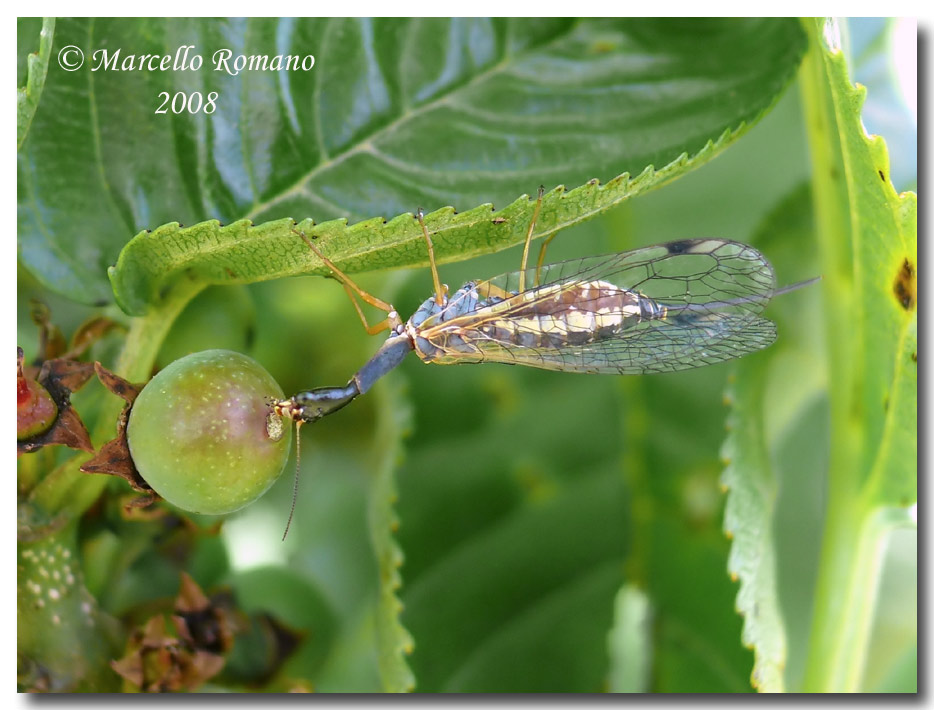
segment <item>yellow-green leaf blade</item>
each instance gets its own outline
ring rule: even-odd
[[[916,197],[912,194],[897,195],[890,182],[888,158],[883,139],[866,135],[860,116],[866,89],[852,84],[840,45],[840,24],[821,20],[805,22],[813,47],[804,64],[802,75],[814,169],[815,206],[824,270],[830,363],[831,451],[828,506],[806,682],[808,690],[859,691],[869,642],[884,538],[893,525],[906,520],[905,514],[891,515],[890,506],[906,507],[916,500],[917,375],[916,350],[916,296],[917,260]]]
[[[55,18],[43,18],[39,38],[38,51],[27,55],[26,60],[26,78],[24,84],[17,89],[17,149],[21,147],[25,139],[39,103],[45,83],[48,70],[51,49],[55,28]],[[18,27],[22,29],[23,18],[18,21]],[[19,47],[21,52],[25,48]]]

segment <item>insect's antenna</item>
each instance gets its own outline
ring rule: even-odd
[[[300,468],[300,429],[305,420],[297,419],[295,421],[296,447],[296,467],[293,488],[293,494],[290,512],[283,536],[282,541],[286,539],[293,517],[296,505],[299,482]]]
[[[668,311],[673,313],[682,312],[708,312],[714,309],[740,306],[754,303],[766,305],[773,298],[805,287],[820,281],[822,277],[818,276],[801,282],[782,287],[770,293],[766,294],[747,296],[720,301],[713,301],[700,304],[687,304],[666,306]]]
[[[773,297],[777,296],[808,286],[821,280],[823,276],[818,276],[813,278],[806,280],[777,289],[773,294]]]

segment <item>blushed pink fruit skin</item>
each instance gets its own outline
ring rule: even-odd
[[[34,380],[19,376],[17,380],[17,440],[24,440],[45,432],[52,426],[58,415],[58,408],[51,396],[45,388]]]
[[[269,440],[266,430],[266,419],[270,411],[269,398],[284,398],[281,388],[263,367],[247,356],[227,350],[210,350],[182,357],[157,374],[144,388],[135,401],[130,416],[127,435],[132,458],[142,477],[165,500],[186,511],[209,514],[226,514],[239,509],[259,498],[276,480],[285,466],[291,441],[291,429],[278,441]]]

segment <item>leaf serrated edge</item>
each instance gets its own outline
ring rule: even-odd
[[[751,502],[759,511],[773,513],[777,492],[777,486],[763,487],[762,475],[773,475],[765,445],[762,416],[762,398],[764,394],[764,366],[759,362],[756,369],[739,364],[735,373],[730,376],[724,396],[730,410],[726,422],[727,435],[719,453],[725,465],[720,480],[726,496],[723,527],[725,535],[731,542],[727,565],[729,576],[740,584],[735,603],[736,612],[743,617],[742,643],[754,652],[754,660],[750,683],[761,692],[783,692],[787,648],[778,600],[776,562],[770,525],[772,516],[763,516],[757,529],[739,523],[740,510],[754,496],[760,500]],[[766,644],[758,631],[769,624],[776,643]],[[755,560],[755,569],[741,563],[741,559]],[[764,586],[768,589],[765,595],[755,593]],[[741,389],[741,385],[753,388],[752,392]],[[748,460],[751,456],[756,462],[750,465]],[[754,475],[757,485],[751,486]]]
[[[51,48],[54,36],[55,18],[43,18],[42,25],[39,36],[39,48],[37,53],[30,54],[27,59],[27,74],[25,86],[17,88],[17,151],[21,148],[27,136],[43,90],[48,70]]]
[[[912,201],[911,193],[897,196],[889,178],[887,149],[882,138],[868,135],[861,123],[861,111],[866,89],[851,82],[844,55],[833,35],[833,24],[824,17],[804,22],[812,46],[802,70],[803,95],[811,143],[819,244],[829,273],[825,275],[825,293],[829,294],[828,307],[836,309],[827,322],[838,324],[829,336],[833,375],[830,382],[832,437],[828,502],[804,687],[807,692],[859,692],[863,682],[881,567],[884,535],[893,528],[890,514],[865,495],[867,481],[854,481],[850,471],[859,471],[862,419],[851,416],[863,406],[852,384],[861,380],[850,361],[862,356],[862,350],[854,355],[850,343],[861,347],[865,340],[860,311],[867,297],[858,291],[864,281],[859,271],[881,266],[862,262],[861,230],[854,229],[854,183],[847,161],[850,148],[863,141],[871,164],[884,172],[885,196],[898,227]],[[829,129],[843,137],[842,121],[852,128],[859,123],[854,144],[821,145]],[[835,162],[843,166],[845,189],[832,184],[827,178],[836,167]],[[916,227],[909,244],[903,244],[917,262]],[[906,321],[906,329],[916,322],[916,311]],[[844,209],[837,203],[845,199]]]
[[[257,224],[244,218],[223,226],[218,220],[208,220],[184,228],[175,221],[139,233],[129,241],[108,273],[118,305],[130,315],[144,315],[153,304],[158,304],[173,281],[186,273],[204,281],[204,285],[245,283],[297,275],[330,275],[329,269],[295,236],[294,230],[312,233],[327,245],[328,255],[345,273],[428,265],[421,229],[411,213],[403,213],[392,218],[374,217],[349,225],[346,217],[317,223],[308,218],[299,222],[285,218]],[[592,218],[630,198],[663,185],[710,161],[749,130],[773,105],[769,106],[753,121],[724,129],[716,140],[711,139],[692,157],[685,151],[658,171],[650,164],[635,178],[624,172],[603,185],[595,178],[569,191],[561,184],[545,195],[534,238],[541,238]],[[461,212],[448,205],[425,215],[426,226],[432,234],[437,264],[444,264],[498,251],[522,242],[535,203],[527,194],[521,196],[499,211],[489,202]],[[255,240],[256,245],[275,253],[282,265],[244,279],[198,261],[237,246],[252,245]],[[505,222],[487,242],[468,238],[471,230],[490,227],[492,212]],[[192,246],[184,241],[200,231],[211,237]],[[391,262],[376,258],[376,254],[391,253]],[[197,266],[212,267],[209,274],[197,272]]]
[[[403,455],[402,439],[411,428],[412,412],[398,382],[386,380],[373,390],[377,397],[378,427],[376,439],[380,460],[371,488],[368,509],[368,518],[371,538],[377,560],[379,585],[376,618],[379,672],[385,692],[412,692],[415,687],[415,677],[405,658],[414,650],[414,639],[400,620],[404,605],[398,595],[403,583],[401,569],[404,562],[404,554],[394,535],[400,524],[394,507],[398,497],[394,474]]]

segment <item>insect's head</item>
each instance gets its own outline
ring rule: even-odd
[[[297,422],[302,420],[301,406],[297,406],[293,398],[288,399],[271,399],[269,403],[274,414],[287,419]]]
[[[292,506],[283,539],[287,536],[294,512],[297,495],[300,465],[300,429],[303,424],[316,421],[349,404],[361,392],[353,380],[345,387],[321,387],[299,393],[288,399],[270,399],[271,419],[276,417],[288,419],[295,423],[296,443],[296,470]]]

